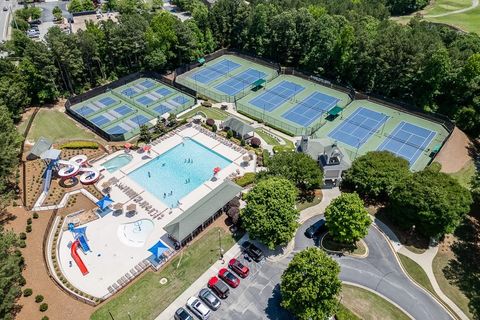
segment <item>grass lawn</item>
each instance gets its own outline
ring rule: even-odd
[[[363,255],[367,253],[367,249],[366,247],[362,241],[358,241],[357,243],[351,245],[349,244],[344,244],[336,242],[328,232],[323,238],[322,241],[322,245],[325,249],[338,252],[349,253],[357,255]]]
[[[453,258],[451,253],[445,253],[441,251],[435,256],[432,265],[434,274],[437,281],[443,293],[451,299],[470,319],[474,319],[473,315],[469,309],[469,300],[455,284],[450,282],[445,276],[444,269],[448,266],[451,259]]]
[[[42,136],[56,142],[62,140],[85,139],[95,139],[96,135],[87,129],[84,129],[72,119],[64,113],[57,110],[49,109],[42,109],[37,114],[32,125],[29,133],[27,137],[28,140],[36,140]],[[18,128],[19,132],[23,134],[28,121],[24,121]]]
[[[435,0],[437,1],[433,1],[431,5],[427,6],[424,11],[425,11],[425,15],[435,15],[442,14],[461,9],[467,8],[471,6],[472,2],[471,0]]]
[[[361,319],[368,320],[378,319],[387,320],[405,320],[410,319],[406,314],[386,300],[379,296],[367,290],[353,286],[347,285],[342,285],[342,299],[341,301],[343,305],[355,314]],[[358,319],[356,318],[339,318],[342,319]]]
[[[91,317],[92,320],[111,320],[110,312],[113,316],[115,320],[129,320],[127,312],[129,312],[132,319],[153,319],[167,307],[218,259],[218,232],[221,231],[222,246],[225,251],[231,248],[235,242],[233,237],[220,228],[213,228],[193,243],[184,251],[169,262],[167,266],[159,272],[148,272],[126,289],[101,306]],[[158,280],[165,277],[168,281],[166,285],[161,285]]]
[[[462,169],[457,172],[449,174],[451,176],[457,180],[461,185],[469,189],[470,187],[470,182],[476,171],[475,165],[473,161],[469,161]]]
[[[480,5],[474,9],[465,12],[437,18],[428,18],[426,19],[433,22],[444,23],[449,24],[460,28],[468,32],[475,32],[480,35]]]
[[[361,320],[361,318],[360,318],[342,304],[339,304],[338,310],[335,316],[337,320]]]
[[[264,131],[265,130],[260,129],[256,129],[255,132],[257,134],[269,145],[274,146],[280,145],[280,143],[274,138],[269,134]]]
[[[414,261],[408,257],[399,253],[398,252],[398,256],[403,266],[406,271],[410,276],[412,278],[420,285],[427,290],[433,294],[436,295],[436,294],[427,275],[423,269]]]
[[[194,116],[199,112],[205,114],[207,118],[211,118],[217,120],[224,120],[228,118],[229,114],[226,112],[217,108],[210,107],[198,106],[199,107],[195,108],[188,112],[184,114],[181,118],[189,118]]]
[[[323,196],[321,192],[322,191],[318,192],[311,198],[299,201],[296,204],[296,208],[300,211],[304,210],[305,209],[316,205],[320,203],[322,199]]]

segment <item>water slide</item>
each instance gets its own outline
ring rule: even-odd
[[[81,235],[76,239],[79,241],[79,242],[83,252],[85,253],[86,252],[91,251],[89,246],[86,240],[85,236]]]
[[[76,175],[77,175],[80,169],[80,166],[74,162],[67,161],[63,160],[58,160],[58,164],[65,166],[61,168],[60,168],[57,173],[61,178],[71,178]]]
[[[88,164],[86,155],[78,155],[73,157],[69,160],[58,160],[58,164],[65,166],[58,170],[58,175],[62,178],[66,179],[71,178],[77,175],[78,173],[83,172],[83,173],[80,177],[80,182],[87,185],[97,182],[100,177],[100,173],[96,169],[92,168],[82,167],[87,164]]]
[[[80,245],[80,241],[79,240],[75,240],[77,241],[74,241],[71,247],[71,255],[73,259],[78,266],[80,270],[84,276],[88,274],[89,272],[85,265],[80,257],[77,252],[78,246]]]
[[[84,172],[80,177],[80,182],[83,184],[87,185],[96,183],[99,179],[100,178],[100,174],[99,171],[93,168],[81,168],[78,170]]]
[[[47,168],[45,175],[44,183],[43,188],[43,192],[48,192],[50,187],[53,171],[54,163],[52,162],[50,162]]]

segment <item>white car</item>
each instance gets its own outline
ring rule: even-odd
[[[208,307],[197,298],[196,297],[192,297],[188,299],[186,304],[189,309],[197,316],[201,319],[204,320],[208,319],[210,317],[211,311]]]

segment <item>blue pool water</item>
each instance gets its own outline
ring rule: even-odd
[[[121,154],[109,160],[102,164],[102,165],[108,172],[112,173],[116,171],[127,164],[132,161],[133,157],[131,155],[127,154]]]
[[[231,161],[212,150],[197,142],[191,139],[184,139],[183,142],[155,158],[144,165],[128,174],[128,176],[150,193],[154,195],[162,202],[169,207],[178,207],[178,201],[205,182],[213,177],[213,169],[216,167],[224,168],[229,165]]]

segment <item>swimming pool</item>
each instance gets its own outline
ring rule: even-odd
[[[178,201],[205,182],[213,177],[213,169],[216,167],[224,168],[229,165],[231,161],[210,149],[192,139],[186,138],[182,142],[144,165],[128,174],[128,176],[150,193],[154,195],[168,207],[178,207]]]
[[[102,164],[102,165],[108,172],[112,173],[116,171],[127,164],[132,161],[133,158],[132,155],[126,154],[121,154],[109,160]]]

